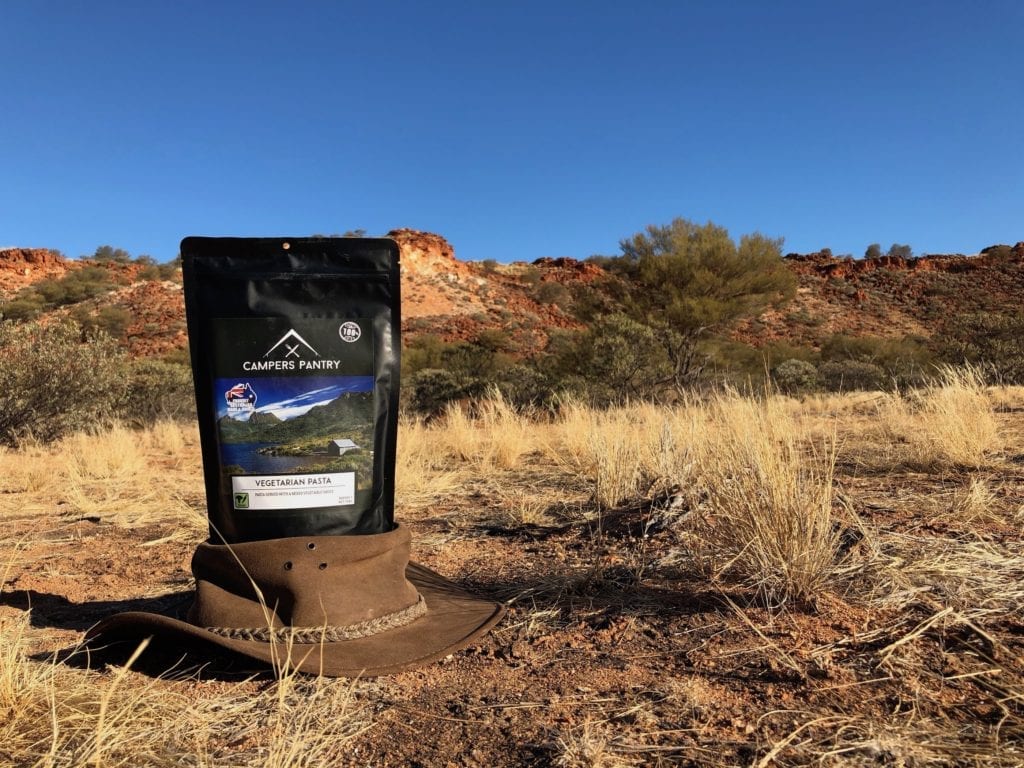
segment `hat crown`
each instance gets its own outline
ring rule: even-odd
[[[410,554],[410,533],[403,527],[381,534],[286,538],[224,545],[200,544],[192,558],[192,568],[196,581],[196,598],[187,620],[202,627],[218,628],[345,627],[373,621],[402,611],[419,602],[418,590],[404,577]]]

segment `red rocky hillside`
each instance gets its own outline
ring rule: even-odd
[[[832,334],[899,336],[910,334],[931,338],[951,314],[1017,306],[1024,293],[1024,242],[1011,246],[993,246],[976,255],[935,255],[906,259],[890,257],[860,260],[833,257],[827,252],[787,255],[786,263],[798,277],[798,292],[792,303],[735,327],[733,337],[756,346],[779,340],[815,346]],[[403,326],[407,338],[427,332],[448,340],[471,340],[486,328],[507,331],[515,347],[525,355],[544,346],[549,329],[577,327],[571,313],[573,291],[607,277],[598,266],[568,258],[544,258],[505,265],[489,261],[468,261],[457,259],[453,246],[441,235],[409,229],[395,229],[388,233],[400,246],[402,257]],[[78,305],[52,310],[52,314],[97,313],[108,306],[123,309],[129,319],[122,338],[125,346],[136,356],[164,355],[184,347],[186,340],[179,272],[176,279],[153,279],[151,272],[138,264],[102,263],[111,273],[111,289]],[[8,300],[40,280],[58,278],[95,261],[66,259],[53,250],[12,248],[0,251],[0,301]]]

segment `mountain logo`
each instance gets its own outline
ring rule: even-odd
[[[292,328],[263,355],[267,357],[279,347],[284,345],[285,351],[284,358],[294,357],[301,358],[300,351],[300,347],[304,347],[315,355],[319,357],[319,353]],[[297,343],[289,344],[289,340]]]

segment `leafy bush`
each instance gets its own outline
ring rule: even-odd
[[[772,377],[779,390],[786,394],[797,395],[813,391],[818,388],[819,381],[817,368],[810,362],[798,359],[788,359],[779,364],[772,372]]]
[[[113,247],[109,245],[103,245],[98,247],[90,258],[97,262],[110,262],[123,264],[131,262],[131,257],[130,253],[123,249]]]
[[[180,283],[182,279],[181,264],[181,259],[180,255],[169,262],[158,265],[159,273],[159,278],[163,280],[168,280]]]
[[[887,383],[885,373],[881,367],[873,363],[857,360],[835,360],[822,363],[819,369],[819,373],[826,388],[833,391],[876,390],[881,389]]]
[[[979,312],[955,317],[947,323],[944,336],[946,340],[943,356],[952,363],[957,364],[967,362],[990,369],[1004,384],[1024,384],[1024,311],[1010,311],[1002,312]]]
[[[453,346],[435,334],[423,333],[412,337],[402,351],[402,369],[404,377],[410,377],[417,372],[424,369],[439,369],[444,368],[444,359],[446,352]]]
[[[114,284],[111,273],[102,267],[89,266],[66,273],[63,277],[43,280],[27,289],[41,295],[50,306],[62,306],[77,303],[113,290]]]
[[[884,381],[901,387],[922,385],[928,377],[926,373],[934,370],[934,355],[924,339],[918,336],[890,337],[855,336],[836,334],[823,341],[821,352],[822,362],[837,362],[844,363],[848,361],[871,364],[881,369]],[[848,372],[853,373],[852,367]],[[844,388],[849,389],[848,383]]]
[[[194,393],[191,372],[188,366],[155,359],[143,359],[132,362],[128,375],[127,393],[119,408],[121,419],[139,426],[150,425],[159,420],[175,419],[180,420],[193,420],[196,414]]]
[[[50,278],[42,280],[19,291],[17,295],[0,308],[4,319],[21,321],[32,320],[44,311],[56,307],[72,305],[106,293],[115,287],[109,271],[101,267],[87,266],[70,272],[59,278]]]
[[[465,390],[455,374],[446,370],[426,368],[417,371],[408,378],[404,389],[408,392],[409,404],[416,412],[434,416],[441,414],[448,403],[463,396]]]
[[[586,332],[569,335],[564,333],[552,339],[551,352],[546,366],[554,378],[564,377],[581,379],[586,391],[577,392],[596,404],[607,404],[654,396],[672,380],[672,370],[663,348],[657,342],[654,331],[650,327],[623,314],[613,314],[598,320]]]
[[[27,321],[36,318],[46,307],[45,301],[35,293],[22,293],[17,297],[4,304],[0,308],[0,314],[4,320],[17,321]]]
[[[568,288],[564,285],[556,281],[545,281],[538,284],[531,293],[531,297],[540,304],[550,304],[565,308],[571,303],[572,295]]]
[[[13,444],[28,436],[45,441],[51,441],[73,431],[92,428],[114,417],[126,391],[126,359],[113,340],[104,335],[93,336],[83,343],[81,330],[76,324],[68,322],[43,326],[37,323],[16,324],[5,322],[0,324],[0,443]]]
[[[133,318],[131,312],[122,307],[112,306],[105,306],[99,309],[95,314],[91,312],[83,305],[75,308],[72,314],[73,319],[80,325],[84,334],[89,335],[102,332],[114,338],[119,339],[124,336]]]
[[[553,406],[557,391],[562,388],[543,371],[529,365],[519,364],[512,366],[506,371],[497,385],[497,389],[505,402],[517,409],[536,407],[543,408]]]

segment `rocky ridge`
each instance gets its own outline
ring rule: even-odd
[[[74,267],[75,262],[70,261],[57,251],[40,248],[0,248],[0,296],[9,296],[24,287],[47,277],[59,277]]]
[[[784,260],[798,278],[797,296],[788,305],[737,325],[732,338],[757,346],[779,341],[816,346],[831,334],[929,337],[940,331],[944,321],[955,314],[1017,305],[1024,294],[1024,241],[1012,246],[989,246],[976,255],[946,254],[904,258],[886,256],[874,259],[835,257],[826,251],[787,255]],[[407,338],[428,332],[449,341],[474,339],[483,330],[500,329],[508,333],[515,348],[527,354],[544,346],[549,329],[580,327],[569,312],[571,289],[603,279],[607,273],[594,263],[562,257],[509,264],[459,260],[452,245],[441,235],[404,228],[387,233],[400,244],[402,265],[403,329]],[[77,311],[97,312],[104,307],[121,307],[132,317],[122,340],[133,356],[160,356],[185,348],[186,338],[181,288],[178,282],[141,279],[138,265],[107,263],[118,283],[110,293],[75,305]],[[46,249],[11,248],[0,250],[0,302],[42,279],[58,277],[92,262],[66,259],[56,251]],[[72,309],[66,307],[54,312],[67,315]]]
[[[927,339],[940,332],[947,322],[961,314],[1017,307],[1024,292],[1024,241],[1013,246],[993,245],[975,255],[939,254],[905,258],[888,256],[872,259],[837,258],[826,252],[786,255],[785,260],[798,279],[796,298],[783,308],[767,311],[759,317],[739,323],[733,331],[733,338],[757,346],[780,341],[816,347],[831,334],[886,337],[918,336]]]

